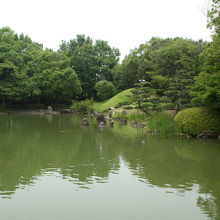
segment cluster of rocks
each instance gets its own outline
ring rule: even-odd
[[[101,128],[106,127],[107,125],[106,119],[108,119],[108,126],[110,127],[114,127],[114,120],[118,120],[119,121],[119,125],[127,125],[128,122],[127,119],[117,118],[112,118],[113,112],[111,111],[115,109],[109,108],[107,117],[100,112],[97,113],[90,109],[88,114],[90,118],[91,117],[96,117],[96,121],[98,126]],[[141,128],[146,128],[146,124],[142,123],[138,123],[134,121],[133,120],[130,124],[131,126]],[[88,126],[89,124],[89,122],[87,118],[83,118],[80,124],[82,126]],[[126,112],[125,110],[121,113],[126,114],[127,114],[127,110]]]
[[[112,118],[113,113],[111,108],[109,108],[107,117],[100,112],[96,113],[91,109],[89,112],[89,116],[94,117],[96,117],[96,121],[98,126],[101,128],[106,127],[107,123],[106,124],[106,119],[108,119],[108,126],[110,127],[114,127],[114,123],[113,119],[119,121],[119,125],[127,125],[127,119],[117,118]],[[197,138],[218,138],[220,141],[220,136],[219,132],[208,130],[206,130],[197,136]],[[139,122],[133,121],[131,121],[129,126],[141,128],[146,128],[148,124]],[[88,120],[87,118],[83,118],[81,122],[81,126],[88,126],[89,124]],[[127,112],[125,110],[121,113],[126,114],[127,114]],[[187,138],[188,138],[192,137],[188,135],[187,134]],[[185,134],[181,134],[185,136],[186,136]]]
[[[101,128],[106,127],[106,120],[105,116],[101,113],[100,112],[96,113],[89,112],[90,117],[91,116],[95,116],[96,118],[97,125]],[[80,126],[88,126],[89,124],[88,120],[87,118],[83,118],[80,124],[82,125]],[[109,127],[113,127],[114,125],[114,121],[110,120],[109,123]]]
[[[202,134],[197,135],[197,138],[218,138],[220,141],[220,136],[219,132],[211,130],[206,130],[201,133]]]
[[[83,118],[80,124],[82,126],[89,126],[89,123],[87,118]]]
[[[196,136],[188,135],[190,134],[180,133],[179,136],[181,136],[189,138],[196,138],[194,137],[204,139],[208,139],[212,138],[220,140],[220,133],[216,131],[212,130],[206,130],[204,131],[200,134]]]
[[[97,125],[100,127],[105,127],[106,125],[106,118],[105,117],[102,113],[98,112],[100,113],[96,113],[96,117]],[[114,121],[110,120],[109,123],[109,127],[113,127],[114,125]],[[108,118],[111,118],[109,115]]]
[[[125,119],[120,119],[119,122],[120,125],[127,125],[127,120]]]
[[[148,126],[144,123],[137,122],[135,121],[131,121],[130,124],[132,127],[145,128]]]

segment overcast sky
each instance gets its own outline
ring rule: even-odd
[[[84,34],[91,37],[95,40],[100,39],[108,41],[110,46],[118,48],[122,55],[122,59],[132,49],[149,40],[154,36],[163,38],[170,37],[182,37],[197,40],[199,39],[210,40],[210,32],[206,27],[206,13],[208,5],[208,0],[1,0],[0,27],[9,26],[17,33],[23,33],[29,36],[35,41],[41,43],[46,47],[57,50],[62,39],[68,41],[75,38],[77,34]]]

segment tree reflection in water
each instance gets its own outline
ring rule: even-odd
[[[96,127],[95,123],[91,122],[89,127],[84,128],[80,128],[80,119],[72,116],[42,116],[0,116],[0,197],[4,198],[12,197],[18,188],[29,186],[35,184],[35,180],[40,176],[44,175],[48,172],[53,171],[57,172],[64,178],[81,187],[91,188],[95,182],[105,183],[109,181],[109,175],[112,173],[118,173],[121,165],[121,160],[126,163],[131,173],[136,176],[140,181],[144,181],[149,186],[156,186],[161,188],[168,189],[167,192],[177,192],[181,194],[198,187],[198,192],[197,205],[212,219],[217,219],[220,214],[220,149],[219,142],[214,140],[204,140],[176,138],[154,137],[146,134],[144,130],[140,129],[136,129],[126,126],[121,128],[116,125],[115,128],[105,128],[103,131]]]

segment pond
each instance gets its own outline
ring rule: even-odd
[[[69,115],[17,115],[5,116],[1,115],[0,120],[0,220],[70,220],[74,219],[81,220],[187,220],[220,219],[220,142],[216,140],[205,140],[155,136],[148,135],[144,129],[133,128],[128,125],[120,127],[116,122],[114,128],[97,128],[94,120],[90,120],[90,126],[86,128],[80,128],[80,118]]]

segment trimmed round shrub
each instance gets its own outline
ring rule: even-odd
[[[113,84],[112,83],[112,82],[106,80],[102,80],[102,81],[97,82],[94,87],[94,89],[95,89],[97,93],[97,97],[99,101],[103,101],[109,98],[110,98],[115,95],[116,91],[116,90]]]
[[[207,130],[211,130],[220,132],[220,115],[217,111],[206,108],[201,108],[195,107],[193,108],[189,108],[181,111],[175,116],[174,120],[177,122],[181,129],[183,133],[185,133],[194,136],[201,134],[203,131]]]

